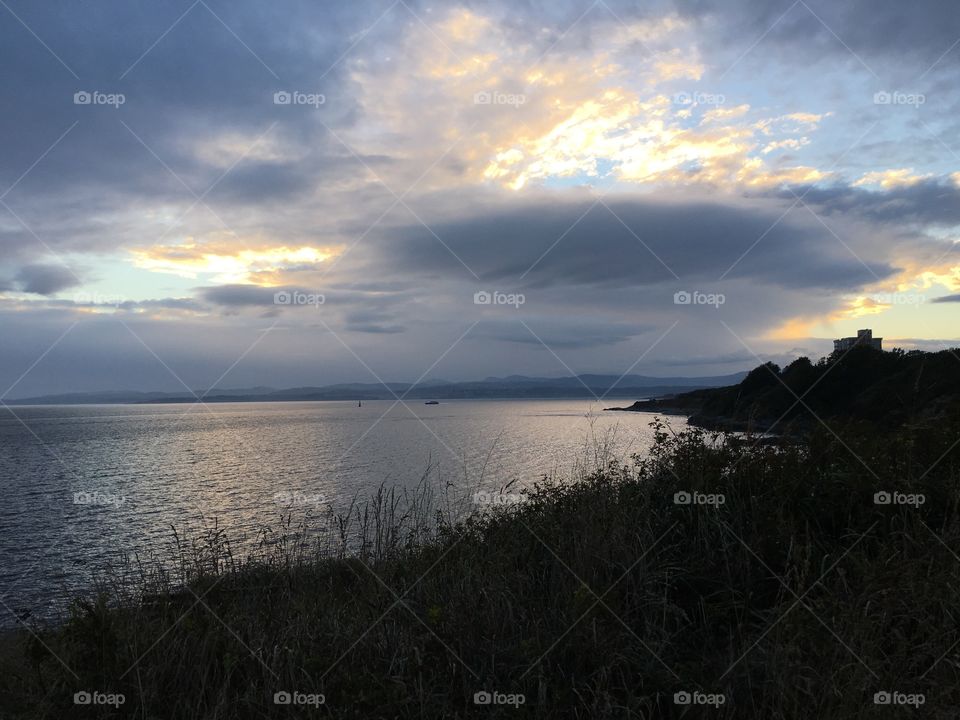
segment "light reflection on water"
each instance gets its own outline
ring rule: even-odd
[[[429,407],[416,400],[391,408],[393,401],[368,401],[361,408],[350,402],[254,403],[199,405],[124,405],[20,407],[0,411],[0,553],[0,600],[12,610],[30,609],[37,616],[88,584],[93,574],[126,553],[171,555],[174,528],[194,535],[217,524],[240,550],[251,547],[263,526],[275,527],[292,500],[299,519],[329,507],[342,511],[359,492],[361,499],[381,484],[412,488],[432,463],[435,467],[434,480],[465,496],[479,489],[497,489],[515,480],[515,487],[530,486],[544,475],[574,476],[580,467],[592,467],[596,449],[606,443],[619,458],[647,450],[653,438],[647,413],[602,413],[602,404],[579,400],[459,400]],[[15,622],[9,611],[0,604],[0,626]],[[674,416],[669,423],[678,430],[687,424]],[[606,405],[623,405],[625,401],[609,400]]]

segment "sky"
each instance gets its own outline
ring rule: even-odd
[[[890,347],[936,350],[960,344],[960,154],[960,15],[950,1],[741,0],[429,2],[188,0],[1,0],[0,69],[5,99],[0,136],[0,399],[61,392],[301,385],[582,373],[712,376],[831,351],[833,340],[869,326]]]

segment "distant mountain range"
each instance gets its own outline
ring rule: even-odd
[[[265,387],[203,390],[176,392],[105,391],[37,396],[4,401],[11,405],[176,403],[193,403],[200,397],[205,402],[259,402],[337,400],[391,400],[398,396],[414,399],[555,398],[629,397],[633,399],[659,397],[696,389],[726,386],[738,383],[746,376],[744,372],[729,375],[702,377],[653,377],[638,375],[617,375],[587,374],[554,378],[521,376],[491,377],[477,381],[453,382],[436,379],[416,383],[351,383],[284,389]]]

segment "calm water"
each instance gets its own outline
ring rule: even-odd
[[[126,554],[168,551],[173,536],[171,526],[196,533],[215,524],[239,544],[251,543],[262,526],[275,525],[280,513],[311,513],[320,506],[341,509],[383,483],[413,487],[432,464],[431,482],[452,484],[453,492],[468,495],[479,489],[497,489],[511,481],[527,487],[547,473],[569,477],[580,467],[593,465],[596,446],[606,444],[622,458],[650,447],[652,416],[644,413],[603,413],[598,403],[564,400],[462,400],[430,406],[414,401],[391,408],[392,401],[369,401],[360,408],[349,402],[219,404],[207,407],[179,405],[17,407],[0,411],[0,485],[4,501],[0,506],[0,626],[13,623],[13,613],[29,608],[34,615],[49,615],[78,589],[88,586],[93,575]],[[682,418],[670,418],[675,429],[686,425]]]

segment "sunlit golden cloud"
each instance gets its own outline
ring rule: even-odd
[[[749,104],[728,102],[728,98],[696,88],[705,71],[685,21],[674,16],[624,25],[612,18],[600,49],[580,46],[542,55],[533,44],[518,43],[504,26],[472,10],[454,9],[430,29],[413,25],[400,46],[406,61],[402,68],[359,60],[352,64],[352,76],[362,96],[365,116],[351,138],[368,153],[397,152],[396,141],[413,144],[409,151],[417,154],[440,143],[458,143],[451,153],[463,161],[462,183],[488,181],[517,191],[556,178],[583,178],[586,183],[602,177],[629,184],[706,184],[733,189],[738,184],[753,188],[795,182],[816,182],[829,176],[824,170],[774,161],[775,150],[797,150],[810,142],[806,134],[816,129],[829,113],[798,112],[758,118]],[[675,93],[678,81],[691,85],[686,93]],[[390,149],[379,144],[384,138],[394,144]]]
[[[320,264],[336,254],[336,249],[307,246],[294,247],[278,246],[238,249],[231,248],[228,244],[203,245],[188,242],[180,244],[132,250],[134,266],[156,272],[169,273],[192,279],[204,278],[216,283],[237,283],[270,284],[262,282],[265,276],[280,270]]]
[[[922,175],[916,174],[912,168],[901,168],[899,169],[891,169],[880,171],[874,171],[866,173],[852,184],[856,186],[878,186],[883,189],[888,189],[913,185],[921,181],[930,177],[930,175]]]

